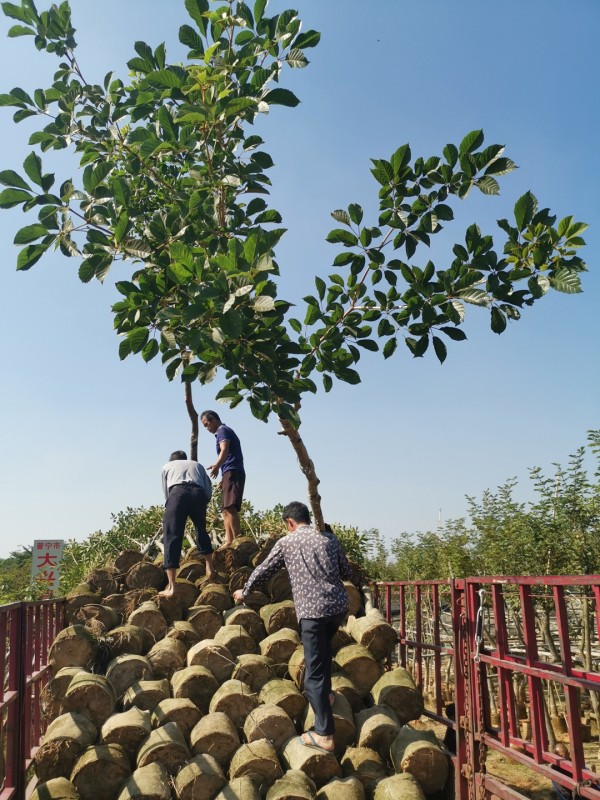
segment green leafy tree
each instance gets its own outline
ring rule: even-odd
[[[516,168],[499,144],[485,147],[482,130],[469,133],[458,146],[447,144],[441,157],[414,158],[408,145],[401,146],[387,159],[374,159],[372,171],[379,193],[379,214],[368,223],[358,202],[332,213],[338,225],[327,240],[343,248],[333,261],[334,273],[315,277],[316,292],[293,304],[277,296],[275,249],[284,232],[279,212],[267,205],[271,158],[251,125],[274,105],[293,107],[300,101],[281,84],[285,69],[307,66],[305,51],[320,42],[317,31],[302,32],[297,11],[290,10],[268,17],[267,2],[184,0],[191,21],[179,29],[179,41],[189,49],[185,64],[169,64],[165,47],[136,42],[127,84],[109,72],[99,84],[87,80],[77,60],[75,32],[68,1],[39,12],[32,0],[1,4],[5,14],[16,21],[8,36],[30,36],[36,48],[55,54],[60,61],[51,86],[30,93],[18,87],[0,96],[0,105],[15,107],[14,122],[36,116],[42,125],[28,141],[43,152],[73,150],[79,159],[78,175],[57,184],[36,150],[25,158],[23,175],[11,169],[0,172],[2,209],[18,206],[38,217],[16,233],[17,269],[30,269],[51,247],[76,260],[81,281],[105,280],[114,262],[130,273],[115,284],[123,298],[113,306],[120,358],[139,353],[147,361],[160,355],[169,380],[179,374],[186,385],[186,404],[196,432],[197,422],[189,388],[195,380],[207,385],[221,369],[226,383],[216,397],[234,406],[246,400],[253,414],[263,421],[276,414],[300,461],[317,525],[323,525],[317,473],[298,430],[304,393],[317,391],[316,377],[328,392],[336,379],[353,384],[361,381],[357,366],[363,351],[380,351],[389,359],[403,340],[412,356],[422,357],[430,347],[441,362],[447,357],[446,341],[464,341],[463,323],[466,303],[488,309],[492,330],[498,333],[551,288],[568,293],[580,292],[580,273],[586,266],[576,253],[585,225],[567,217],[555,227],[556,218],[528,191],[515,204],[514,221],[500,220],[501,244],[472,224],[442,269],[414,257],[453,218],[452,201],[466,198],[473,187],[490,196],[499,192],[499,178]]]

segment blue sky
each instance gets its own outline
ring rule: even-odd
[[[501,197],[470,196],[431,252],[416,255],[442,266],[451,246],[474,220],[489,233],[528,188],[560,217],[570,214],[589,223],[583,256],[589,264],[582,296],[550,294],[500,337],[490,332],[486,312],[468,308],[467,342],[454,344],[443,367],[432,356],[414,361],[403,347],[390,362],[368,353],[359,364],[363,382],[357,387],[339,385],[304,402],[302,433],[320,475],[325,519],[381,530],[388,542],[403,532],[435,528],[440,508],[443,520],[466,515],[465,493],[476,495],[516,474],[521,498],[528,499],[527,468],[539,465],[549,471],[584,441],[587,429],[600,427],[598,301],[600,295],[597,144],[600,139],[598,92],[600,4],[595,0],[579,0],[567,7],[557,0],[506,0],[499,5],[470,0],[417,2],[401,0],[306,0],[297,3],[305,27],[322,31],[321,46],[308,52],[310,67],[288,72],[286,84],[303,100],[297,109],[275,108],[258,126],[274,159],[272,199],[289,230],[276,254],[282,271],[281,296],[292,299],[311,293],[315,274],[327,275],[337,250],[323,240],[334,224],[329,212],[357,201],[374,217],[377,189],[369,171],[371,157],[388,157],[401,143],[410,142],[414,155],[433,156],[474,128],[484,128],[487,143],[502,143],[521,169],[503,179]],[[14,232],[26,222],[19,210],[0,213],[2,300],[0,347],[2,386],[0,486],[0,556],[37,538],[79,538],[110,525],[110,512],[161,502],[160,469],[172,449],[188,448],[189,428],[180,383],[168,383],[158,363],[118,359],[111,312],[117,269],[103,285],[79,283],[76,262],[52,253],[27,273],[15,272]],[[182,0],[105,0],[96,4],[72,0],[81,65],[95,83],[111,68],[123,74],[135,40],[166,44],[172,60],[182,59],[176,32],[187,20]],[[248,470],[247,497],[258,509],[305,497],[305,486],[289,444],[277,432],[277,425],[259,423],[244,405],[232,411],[218,407],[242,440]],[[8,19],[0,17],[0,93],[17,85],[29,90],[49,85],[55,60],[34,50],[29,39],[7,40]],[[0,109],[1,169],[18,168],[27,153],[27,122],[15,127],[8,109]],[[194,389],[197,409],[214,406],[215,384]],[[201,431],[199,460],[213,463],[213,437]],[[57,179],[73,172],[69,163],[56,161]],[[289,5],[271,0],[272,14]]]

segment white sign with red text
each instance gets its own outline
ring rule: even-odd
[[[33,544],[32,557],[32,573],[31,571],[32,582],[45,587],[45,592],[53,594],[57,593],[59,588],[60,570],[60,566],[63,554],[64,540],[35,540]]]

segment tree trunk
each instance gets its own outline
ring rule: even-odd
[[[184,382],[185,392],[185,402],[188,414],[190,418],[191,424],[190,451],[190,459],[196,461],[198,460],[198,429],[199,431],[198,414],[193,404],[192,391],[192,386],[190,382]]]
[[[281,434],[287,436],[298,458],[301,470],[307,479],[308,496],[313,515],[314,526],[319,530],[323,530],[324,526],[324,522],[321,504],[321,497],[318,490],[318,486],[320,482],[315,470],[313,462],[300,435],[298,430],[294,429],[290,421],[280,416],[279,419],[282,429]]]

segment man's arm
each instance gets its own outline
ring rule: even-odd
[[[219,470],[223,463],[229,455],[229,440],[220,440],[219,445],[220,449],[218,457],[215,463],[208,468],[210,475],[213,479],[218,476]]]
[[[166,469],[163,468],[162,472],[161,477],[162,486],[165,499],[165,504],[168,498],[167,477]]]
[[[269,555],[262,564],[259,565],[250,575],[243,589],[237,590],[234,594],[234,598],[237,602],[241,602],[253,589],[254,586],[267,580],[285,565],[281,540],[274,545]]]

